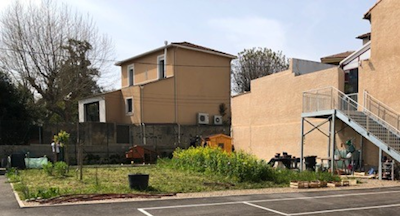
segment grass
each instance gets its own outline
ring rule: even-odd
[[[16,182],[15,189],[23,199],[42,197],[47,198],[61,195],[86,194],[102,194],[115,193],[119,194],[130,193],[183,193],[213,191],[231,189],[250,189],[288,186],[291,180],[302,181],[312,181],[316,180],[331,181],[341,180],[338,176],[333,176],[328,173],[304,172],[297,172],[289,170],[278,170],[271,168],[264,160],[258,160],[253,156],[243,152],[227,153],[219,149],[197,147],[184,150],[175,150],[173,159],[159,159],[157,165],[133,166],[129,165],[117,166],[111,166],[85,167],[82,181],[78,180],[78,172],[72,167],[66,175],[67,165],[59,163],[54,165],[54,173],[51,165],[43,170],[25,170],[18,172],[10,171],[8,177],[11,181]],[[148,191],[137,191],[129,189],[128,176],[132,173],[150,174]]]
[[[66,177],[61,178],[47,175],[44,170],[32,169],[19,171],[19,175],[11,177],[15,184],[15,188],[22,199],[36,198],[37,197],[47,198],[60,195],[75,194],[93,194],[116,193],[120,194],[125,193],[150,193],[154,194],[161,193],[182,193],[212,191],[231,189],[244,189],[274,187],[282,187],[286,185],[282,184],[275,184],[272,182],[260,182],[256,183],[242,182],[233,182],[221,175],[207,175],[195,172],[180,170],[174,170],[166,167],[151,165],[136,167],[126,165],[124,166],[116,166],[88,167],[84,168],[83,181],[78,180],[78,173],[72,167]],[[149,183],[149,187],[147,191],[130,190],[127,176],[131,173],[142,173],[150,175]]]

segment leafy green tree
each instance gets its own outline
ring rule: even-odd
[[[282,71],[288,69],[289,67],[288,59],[280,52],[275,52],[270,49],[266,48],[254,48],[250,49],[246,49],[238,54],[238,58],[233,64],[233,69],[232,73],[233,81],[233,90],[238,93],[250,91],[251,88],[250,84],[251,80]]]
[[[34,122],[35,116],[38,112],[32,104],[33,100],[33,95],[23,87],[15,85],[7,74],[1,71],[0,72],[0,144],[23,144],[26,140],[30,125]],[[21,137],[21,134],[26,135]]]

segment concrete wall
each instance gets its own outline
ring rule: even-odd
[[[363,93],[365,89],[370,94],[390,107],[399,114],[400,112],[400,101],[396,95],[400,90],[400,43],[398,37],[400,33],[400,18],[400,5],[398,1],[394,0],[382,0],[371,12],[371,55],[369,60],[362,61],[359,67],[359,92]],[[369,142],[366,142],[366,163],[376,165],[378,162],[378,148]],[[363,97],[360,97],[360,103],[363,104]]]
[[[111,112],[119,112],[121,117],[118,121],[114,122],[128,124],[134,123],[132,124],[137,124],[141,122],[141,105],[140,103],[141,99],[140,86],[131,86],[129,87],[123,88],[121,89],[122,95],[122,100],[119,104],[115,104],[108,107],[106,108],[111,110]],[[127,113],[126,106],[126,99],[127,99],[132,97],[133,101],[133,112],[131,113]]]
[[[143,122],[147,124],[148,123],[171,123],[175,122],[175,111],[174,82],[174,78],[172,77],[144,85],[142,89],[141,89],[143,97],[142,104],[143,102]]]
[[[302,108],[302,92],[312,89],[333,86],[343,90],[343,84],[339,81],[343,79],[343,71],[337,68],[333,68],[313,73],[297,76],[290,70],[274,74],[251,81],[252,90],[251,93],[240,95],[232,98],[232,133],[236,149],[242,149],[256,155],[260,158],[269,159],[276,153],[287,152],[292,155],[300,157],[300,127]],[[305,155],[311,155],[326,156],[328,141],[326,137],[317,131],[308,134],[305,141]],[[328,127],[326,123],[320,130],[328,131]],[[311,120],[317,125],[322,120]],[[306,124],[305,130],[307,131],[312,128]]]
[[[106,121],[107,122],[115,122],[119,121],[122,117],[124,113],[120,112],[116,112],[115,110],[122,110],[123,102],[122,92],[120,91],[116,91],[106,94],[104,94],[105,101]]]
[[[177,110],[178,114],[178,123],[185,125],[197,124],[197,113],[208,113],[210,118],[210,123],[212,124],[214,115],[219,115],[219,105],[224,102],[228,110],[226,111],[227,115],[222,119],[227,122],[230,118],[230,71],[230,65],[231,59],[224,57],[215,55],[181,48],[177,48],[175,56],[175,63],[180,66],[175,67],[175,80],[177,84],[176,86],[178,106]],[[190,65],[195,65],[195,67],[191,67]]]
[[[373,96],[388,105],[396,111],[400,113],[400,100],[392,94],[400,91],[400,43],[398,37],[400,33],[400,5],[398,1],[394,0],[383,0],[371,12],[371,56],[369,60],[362,62],[362,64],[359,68],[359,80],[360,78],[359,92],[366,90]]]
[[[81,123],[79,126],[79,133],[80,141],[84,146],[84,156],[93,155],[97,155],[104,159],[117,155],[123,159],[126,151],[133,145],[144,145],[150,149],[156,150],[160,155],[167,156],[171,154],[176,147],[185,148],[190,147],[190,139],[198,135],[204,137],[209,135],[221,133],[226,134],[230,133],[230,126],[179,126],[175,124],[162,124],[141,126],[112,124],[108,123]],[[68,146],[69,157],[72,164],[76,161],[77,148],[76,143],[77,133],[77,125],[71,124],[59,124],[55,125],[45,125],[41,128],[43,144],[32,143],[28,145],[0,145],[0,158],[4,158],[8,155],[15,153],[25,153],[30,152],[30,157],[39,157],[46,155],[52,159],[52,154],[50,145],[52,136],[60,130],[64,130],[71,134]],[[122,132],[118,127],[124,127],[128,129],[129,133]],[[126,142],[117,142],[117,140],[126,140]]]
[[[336,67],[336,66],[328,64],[323,64],[323,63],[306,60],[296,59],[293,58],[289,61],[291,61],[289,70],[291,70],[295,75],[299,75],[304,74],[311,73],[331,68]]]
[[[329,69],[296,77],[289,71],[272,75],[252,81],[252,92],[232,98],[232,130],[236,147],[249,151],[262,158],[268,159],[278,152],[286,151],[299,157],[301,102],[301,92],[307,90],[321,87],[334,86],[342,90],[344,82],[343,72],[337,69]],[[363,104],[362,94],[365,89],[373,96],[388,105],[400,114],[400,101],[395,93],[400,91],[400,44],[398,39],[400,22],[400,3],[395,0],[382,0],[371,12],[371,56],[369,60],[363,61],[359,67],[359,103]],[[357,149],[361,148],[363,142],[363,154],[365,168],[378,165],[378,148],[373,144],[367,141],[353,130],[349,128],[342,121],[337,121],[336,130],[338,131],[336,146],[340,149],[344,148],[343,143],[349,139],[353,139]],[[325,156],[327,151],[327,139],[318,132],[313,132],[305,137],[305,154],[315,154],[319,156]],[[323,125],[320,130],[327,131],[327,125]],[[310,129],[306,122],[306,132]],[[318,119],[313,121],[318,123]]]
[[[112,101],[107,102],[107,122],[115,122],[128,124],[155,123],[177,123],[183,125],[197,125],[197,113],[208,113],[210,118],[210,124],[213,125],[213,116],[220,115],[219,110],[220,104],[224,103],[227,108],[223,121],[228,125],[230,120],[230,58],[199,51],[176,47],[169,47],[167,55],[167,78],[159,79],[157,69],[157,57],[163,54],[164,50],[149,54],[130,61],[123,64],[121,67],[122,86],[120,99],[114,94],[103,94]],[[134,64],[135,70],[135,79],[134,86],[128,86],[127,73],[128,66]],[[126,113],[126,99],[132,98],[134,103],[134,111],[131,115]]]
[[[160,79],[158,75],[158,57],[164,54],[164,50],[160,50],[160,51],[146,55],[136,59],[132,60],[121,65],[121,87],[128,87],[128,66],[133,64],[134,68],[134,85],[139,85],[154,81]],[[166,66],[167,77],[173,76],[173,67],[172,62],[174,62],[174,53],[172,50],[175,48],[169,48],[167,52],[167,68]]]

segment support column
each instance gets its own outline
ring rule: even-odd
[[[335,172],[334,166],[335,146],[335,125],[336,113],[336,109],[332,115],[331,126],[330,125],[331,133],[330,131],[331,141],[331,163],[330,168],[331,166],[331,170],[332,176]]]
[[[359,162],[359,170],[361,173],[361,169],[363,166],[363,137],[364,136],[360,135],[360,147]]]
[[[383,149],[379,148],[379,165],[378,170],[379,180],[382,180],[382,150]]]
[[[331,155],[331,126],[332,118],[329,123],[329,127],[328,134],[329,135],[328,138],[328,142],[327,155],[328,159]]]
[[[300,157],[300,171],[303,171],[303,160],[304,154],[303,156],[304,150],[304,119],[302,116],[301,121],[301,135],[300,150],[301,148]]]

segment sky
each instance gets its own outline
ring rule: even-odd
[[[354,38],[370,31],[370,23],[362,18],[365,12],[375,4],[376,0],[233,0],[58,0],[65,2],[83,14],[89,14],[95,22],[100,32],[109,36],[115,45],[115,60],[123,60],[150,50],[164,46],[164,41],[173,42],[180,42],[185,41],[214,49],[235,55],[241,51],[255,47],[265,47],[276,51],[280,51],[289,58],[295,58],[318,61],[322,57],[346,51],[359,49],[362,44],[361,40]],[[111,66],[112,79],[101,80],[109,87],[120,88],[120,68],[116,66]],[[0,11],[9,5],[14,0],[0,0]]]

